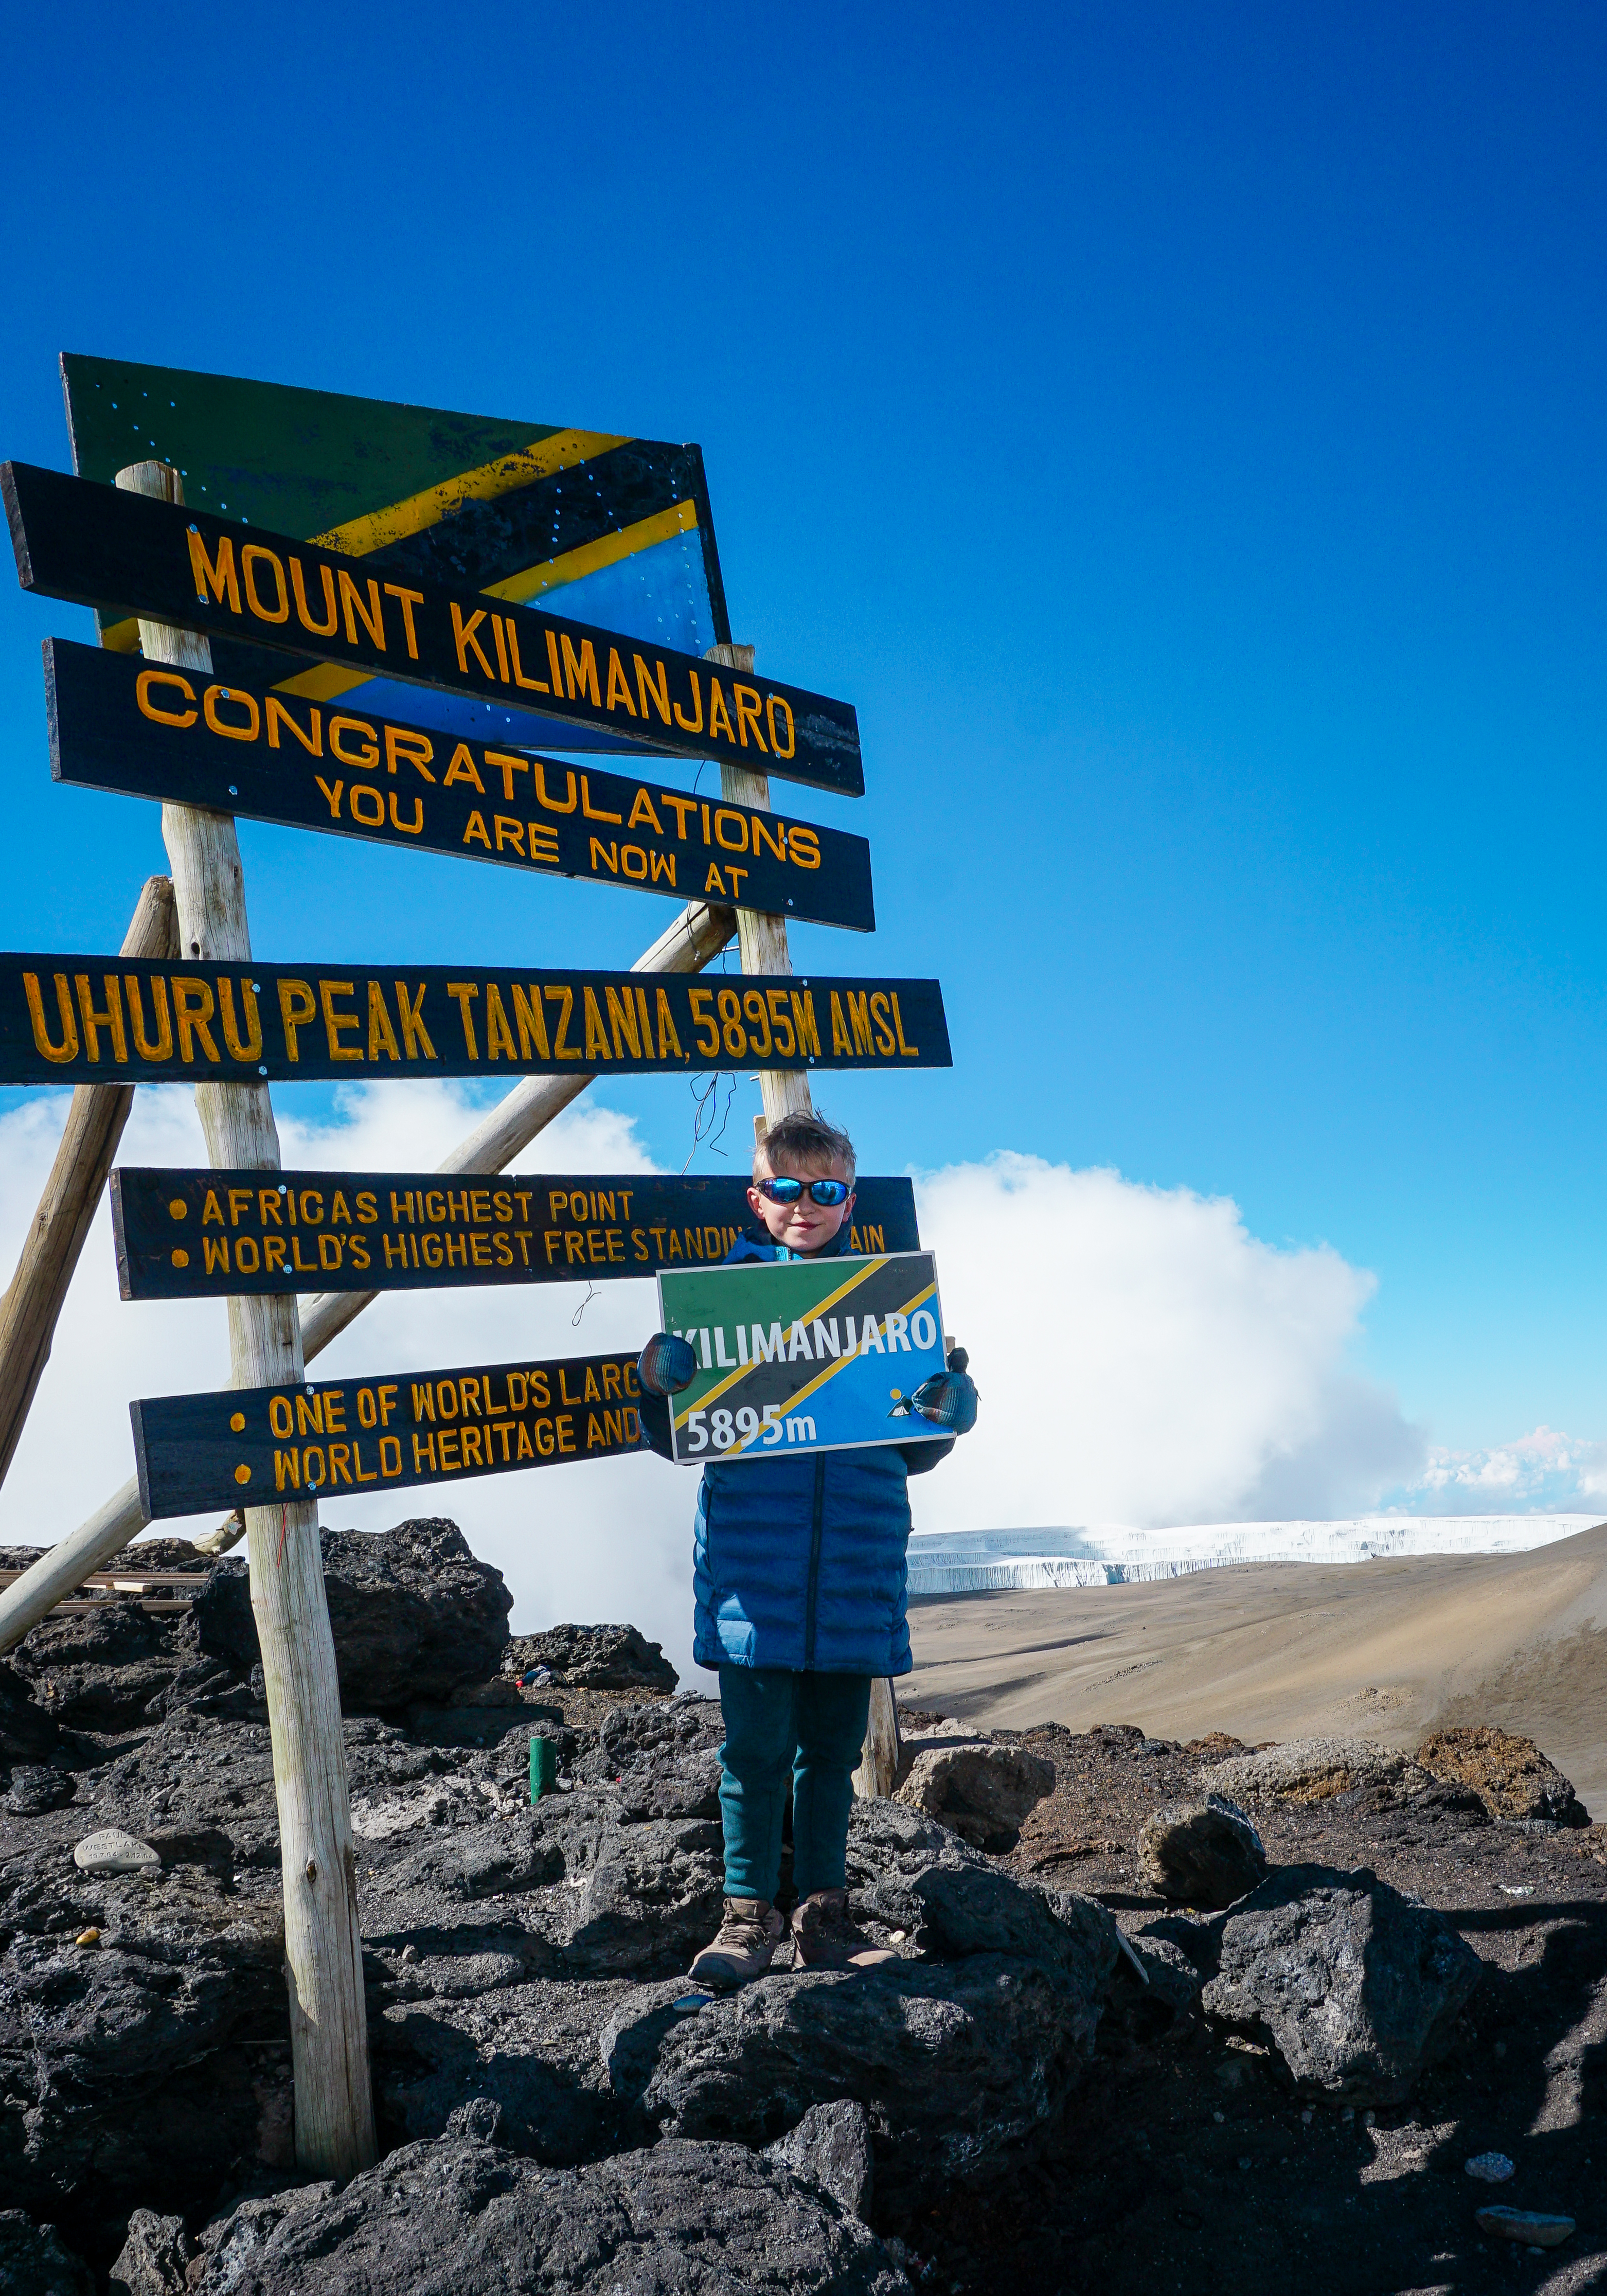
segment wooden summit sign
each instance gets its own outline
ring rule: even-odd
[[[603,1355],[357,1379],[135,1400],[130,1406],[141,1501],[152,1521],[218,1508],[285,1504],[341,1490],[394,1488],[630,1453],[645,1448],[637,1410],[641,1394],[633,1357]]]
[[[759,685],[694,657],[465,588],[455,591],[425,580],[383,580],[360,558],[186,507],[15,462],[3,464],[0,479],[22,588],[95,608],[133,608],[143,617],[224,638],[240,638],[487,702],[518,703],[536,696],[543,714],[667,751],[722,760],[856,797],[865,792],[857,717],[851,705],[767,680]]]
[[[743,1179],[722,1177],[499,1175],[481,1179],[437,1172],[241,1171],[119,1168],[110,1178],[120,1292],[125,1300],[214,1297],[302,1289],[365,1292],[624,1279],[721,1259],[752,1221]],[[858,1179],[850,1249],[873,1254],[919,1249],[912,1184],[906,1177]]]
[[[692,1072],[715,1067],[898,1069],[952,1065],[940,989],[936,980],[739,976],[708,983],[690,975],[395,966],[175,963],[111,955],[0,954],[0,1085],[92,1082],[349,1080],[358,1065],[372,1073],[447,1076]]]
[[[458,739],[374,713],[365,715],[265,687],[232,684],[53,638],[43,646],[53,773],[55,780],[366,840],[651,890],[682,900],[696,897],[868,931],[875,930],[868,841],[857,836],[634,778],[564,765],[486,739]]]

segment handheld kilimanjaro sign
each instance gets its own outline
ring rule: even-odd
[[[692,1341],[701,1366],[691,1386],[671,1398],[674,1450],[679,1464],[947,1439],[947,1433],[909,1412],[908,1398],[923,1382],[946,1369],[941,1309],[932,1255],[910,1251],[859,1259],[832,1258],[659,1274],[661,1325]]]
[[[529,698],[542,716],[619,743],[726,762],[857,797],[865,791],[857,717],[851,705],[685,654],[662,643],[563,619],[455,581],[384,578],[385,566],[234,520],[14,462],[2,464],[0,480],[21,587],[36,594],[100,608],[117,606],[158,621],[298,656],[310,652],[337,674],[280,676],[281,691],[327,701],[371,681],[444,690],[460,704],[480,705],[475,730],[492,740],[511,738],[513,715]],[[416,716],[381,689],[371,707]],[[530,738],[570,745],[549,723]],[[223,683],[232,672],[214,657]]]
[[[130,1404],[140,1495],[148,1519],[158,1520],[223,1507],[266,1505],[365,1488],[398,1489],[446,1480],[633,1453],[645,1447],[637,1409],[641,1394],[634,1357],[603,1355],[263,1388],[140,1399]]]
[[[660,775],[646,779],[566,765],[480,737],[455,741],[406,720],[323,704],[265,686],[194,675],[53,638],[43,645],[52,767],[56,781],[257,818],[332,834],[657,892],[678,900],[700,898],[867,931],[874,929],[868,842],[843,832],[661,787]]]

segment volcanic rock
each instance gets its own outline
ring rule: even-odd
[[[1492,1728],[1447,1728],[1431,1734],[1417,1750],[1414,1760],[1439,1784],[1464,1787],[1476,1793],[1492,1819],[1523,1822],[1547,1822],[1578,1828],[1589,1824],[1588,1814],[1576,1798],[1573,1787],[1530,1739]]]
[[[73,1728],[108,1734],[133,1729],[144,1720],[152,1703],[170,1692],[177,1677],[199,1656],[193,1639],[181,1632],[186,1621],[174,1615],[148,1613],[135,1596],[109,1596],[79,1611],[54,1611],[33,1628],[12,1655],[18,1674],[24,1677],[39,1708],[53,1719]],[[204,1669],[208,1677],[223,1676],[215,1662]]]
[[[380,1534],[320,1530],[320,1542],[343,1709],[347,1713],[401,1714],[413,1706],[444,1702],[457,1683],[481,1683],[497,1671],[507,1640],[506,1618],[513,1602],[498,1570],[476,1560],[455,1524],[443,1519],[420,1519]],[[193,1609],[201,1648],[246,1676],[260,1657],[244,1560],[228,1556],[216,1565]]]
[[[1313,1804],[1360,1786],[1382,1786],[1396,1793],[1414,1794],[1429,1786],[1429,1776],[1407,1754],[1373,1741],[1324,1737],[1285,1743],[1211,1764],[1207,1775],[1213,1794],[1234,1800],[1270,1798],[1298,1804]]]
[[[836,2200],[849,2215],[869,2223],[873,2171],[869,2118],[862,2105],[847,2099],[812,2108],[787,2136],[767,2148],[766,2156]]]
[[[0,1876],[0,2091],[24,2103],[0,2116],[0,2189],[26,2206],[46,2210],[92,2185],[102,2206],[166,2199],[183,2206],[184,2186],[219,2177],[241,2157],[255,2158],[263,2102],[254,2092],[255,2070],[242,2060],[203,2062],[225,2043],[250,2034],[276,2043],[289,2040],[279,1905],[250,1906],[226,1895],[213,1876],[191,1869],[150,1881],[135,1876],[92,1877],[61,1858],[9,1862]],[[87,1926],[100,1931],[98,1950],[77,1950],[72,1939]]]
[[[885,2249],[860,2223],[782,2167],[735,2146],[670,2143],[577,2169],[552,2170],[463,2136],[437,2143],[407,2144],[339,2191],[322,2185],[309,2204],[258,2203],[248,2230],[240,2212],[209,2230],[188,2284],[193,2296],[365,2296],[376,2289],[451,2289],[455,2296],[611,2296],[626,2290],[687,2296],[748,2296],[748,2292],[832,2292],[832,2296],[896,2296],[909,2284]]]
[[[668,1816],[717,1817],[720,1767],[717,1753],[725,1732],[719,1700],[691,1695],[611,1710],[599,1726],[596,1746],[575,1763],[577,1784],[616,1784],[622,1793],[621,1816],[628,1819]]]
[[[37,2226],[20,2209],[0,2210],[0,2288],[8,2296],[94,2296],[94,2282],[87,2266],[67,2249],[53,2226]]]
[[[111,2270],[108,2296],[184,2296],[186,2267],[195,2252],[182,2216],[160,2217],[148,2209],[137,2208],[130,2214],[125,2243]]]
[[[1217,1972],[1202,1988],[1202,2006],[1212,2021],[1266,2044],[1299,2092],[1357,2103],[1389,2105],[1406,2098],[1422,2070],[1448,2047],[1456,2018],[1480,1979],[1480,1961],[1440,1914],[1404,1897],[1364,1868],[1346,1874],[1313,1865],[1285,1867],[1213,1923]]]
[[[1267,1863],[1262,1841],[1248,1817],[1232,1803],[1213,1793],[1201,1804],[1169,1806],[1153,1813],[1140,1829],[1137,1847],[1140,1873],[1160,1896],[1174,1903],[1214,1909],[1224,1908],[1247,1894],[1267,1877]]]
[[[660,1644],[648,1642],[635,1627],[625,1625],[585,1626],[565,1623],[536,1635],[513,1637],[506,1646],[502,1661],[504,1673],[519,1675],[545,1666],[555,1685],[570,1687],[611,1690],[639,1689],[673,1693],[678,1685],[678,1673],[664,1657]]]
[[[1004,1852],[1015,1846],[1021,1825],[1033,1807],[1054,1790],[1056,1776],[1053,1764],[1022,1747],[993,1743],[925,1749],[916,1754],[908,1776],[897,1791],[896,1800],[929,1814],[978,1849]]]

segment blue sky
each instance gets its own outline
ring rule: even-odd
[[[1601,1436],[1599,1298],[1607,1282],[1607,1022],[1596,860],[1602,847],[1603,19],[1582,7],[1072,7],[780,12],[521,9],[216,12],[162,6],[20,16],[8,41],[8,261],[0,453],[66,466],[55,355],[68,348],[703,444],[734,628],[775,672],[858,705],[870,794],[857,806],[795,791],[785,801],[872,839],[879,939],[799,931],[800,963],[940,975],[957,1057],[951,1075],[834,1082],[824,1098],[877,1169],[1020,1153],[1234,1198],[1251,1233],[1277,1246],[1324,1243],[1378,1276],[1361,1359],[1439,1443],[1480,1447],[1544,1422]],[[671,914],[660,903],[242,824],[258,953],[609,964],[629,960]],[[10,796],[5,945],[114,947],[140,877],[162,863],[154,808],[49,785],[37,641],[89,620],[0,586],[0,765]],[[690,1103],[647,1082],[610,1093],[660,1160],[678,1167],[690,1145]]]

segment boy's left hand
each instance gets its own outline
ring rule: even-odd
[[[980,1397],[975,1384],[963,1368],[963,1350],[954,1351],[962,1358],[962,1367],[937,1374],[924,1382],[910,1398],[910,1409],[923,1419],[957,1436],[971,1431],[976,1423]]]

